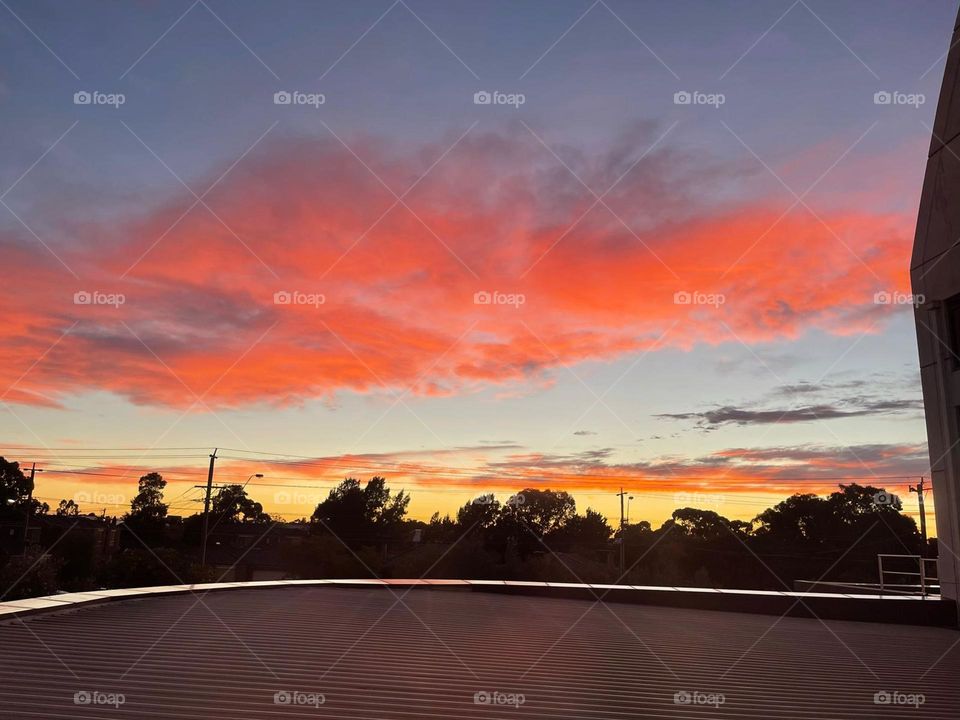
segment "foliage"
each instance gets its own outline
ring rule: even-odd
[[[315,532],[331,534],[341,539],[352,549],[367,544],[378,544],[400,537],[410,498],[403,490],[393,496],[384,478],[378,476],[372,478],[363,488],[357,479],[347,478],[329,492],[328,497],[317,506],[311,518]]]
[[[353,550],[338,539],[329,534],[313,535],[302,545],[291,552],[290,565],[295,575],[301,578],[371,578],[383,576],[383,556],[374,549],[369,547]]]
[[[166,482],[159,473],[151,472],[141,477],[138,482],[138,492],[131,502],[131,511],[124,516],[124,527],[126,531],[123,536],[124,546],[139,548],[156,545],[161,542],[164,532],[164,522],[169,508],[163,501],[163,493]]]
[[[61,499],[55,512],[56,516],[63,517],[77,517],[79,514],[79,506],[71,499]]]
[[[7,558],[0,568],[0,585],[3,589],[3,600],[8,601],[22,598],[52,595],[59,589],[58,573],[63,562],[48,555],[38,548],[30,548],[24,555]]]
[[[108,587],[134,587],[203,582],[208,582],[214,578],[209,570],[205,571],[181,553],[169,548],[162,548],[155,550],[129,548],[120,551],[107,566],[104,575],[104,580]]]
[[[25,514],[34,515],[47,513],[50,509],[47,504],[32,498],[33,487],[30,478],[22,471],[18,462],[8,461],[0,455],[0,517],[21,517]]]
[[[539,580],[558,582],[614,582],[655,585],[777,589],[792,588],[795,579],[875,582],[877,553],[933,555],[936,543],[923,549],[915,521],[903,513],[900,499],[875,486],[842,485],[830,495],[796,494],[757,515],[752,522],[729,519],[713,509],[678,507],[658,529],[643,521],[613,530],[605,517],[591,508],[578,515],[573,496],[561,490],[526,488],[502,502],[489,493],[462,505],[453,516],[436,513],[428,522],[406,519],[410,496],[404,491],[394,493],[379,475],[364,484],[347,477],[313,510],[309,536],[288,533],[284,542],[267,540],[251,555],[249,543],[263,541],[268,534],[247,526],[265,524],[271,519],[241,485],[224,485],[212,499],[210,526],[229,536],[219,546],[222,556],[250,557],[262,552],[290,576],[308,578],[416,577]],[[55,543],[60,525],[37,518],[46,554],[30,548],[25,556],[7,557],[0,570],[0,582],[14,586],[10,598],[100,586],[122,587],[212,580],[215,572],[198,566],[201,512],[169,527],[163,493],[166,483],[158,472],[140,477],[138,493],[124,519],[123,547],[102,568],[94,561],[102,547],[89,532]],[[0,459],[0,495],[8,524],[18,526],[28,512],[47,512],[41,505],[29,503],[31,487],[17,463]],[[63,499],[55,511],[58,517],[78,517],[77,503]],[[617,563],[622,546],[627,570],[621,575]],[[21,552],[23,548],[11,543],[6,552]]]
[[[242,485],[234,484],[222,487],[212,499],[211,508],[211,528],[214,523],[236,523],[240,522],[263,523],[272,521],[270,516],[264,512],[261,504],[251,499]]]

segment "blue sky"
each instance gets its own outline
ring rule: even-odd
[[[223,446],[340,460],[335,469],[295,471],[321,488],[376,454],[392,481],[413,490],[416,515],[453,508],[481,489],[505,492],[524,481],[575,487],[581,502],[614,514],[613,488],[662,476],[672,492],[700,491],[729,498],[723,512],[738,518],[799,487],[827,488],[831,477],[901,477],[925,471],[925,443],[910,306],[874,303],[875,292],[909,294],[906,272],[932,118],[956,7],[953,2],[549,2],[204,2],[74,3],[5,1],[0,28],[0,101],[6,126],[0,141],[0,249],[24,279],[23,291],[5,299],[4,409],[0,422],[7,457],[103,475],[50,474],[46,493],[66,497],[95,478],[116,495],[128,494],[139,469],[158,466],[186,490],[206,463],[161,448]],[[325,293],[323,311],[282,314],[270,297],[285,289]],[[469,300],[476,290],[523,292],[524,307],[479,309]],[[668,300],[677,291],[722,293],[723,307],[678,308]],[[96,291],[123,293],[123,307],[77,306],[73,293]],[[321,107],[275,105],[274,92],[323,93]],[[123,94],[121,107],[73,104],[77,91]],[[524,94],[522,106],[475,105],[477,91]],[[678,91],[723,95],[720,106],[675,104]],[[654,520],[667,515],[675,498],[650,494],[642,512]],[[923,96],[923,103],[877,105],[877,92]],[[154,447],[119,459],[93,448]],[[279,508],[266,496],[267,509],[297,515],[309,506]]]

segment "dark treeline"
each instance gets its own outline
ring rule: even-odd
[[[797,493],[748,522],[729,519],[711,510],[680,507],[657,529],[644,521],[614,529],[601,514],[590,509],[578,514],[574,498],[567,492],[527,487],[502,503],[489,493],[464,504],[453,517],[436,515],[428,522],[408,519],[409,494],[391,491],[383,477],[374,477],[365,484],[349,477],[332,490],[310,516],[290,523],[271,518],[240,484],[219,487],[211,500],[206,566],[201,565],[203,513],[172,517],[164,497],[166,482],[158,472],[143,475],[129,511],[119,518],[83,515],[74,500],[62,500],[54,511],[33,498],[30,483],[17,464],[0,458],[0,585],[7,599],[97,588],[251,579],[372,577],[504,579],[792,590],[796,580],[876,583],[878,553],[933,556],[937,543],[924,547],[914,520],[903,514],[899,498],[879,488],[849,484],[826,497]],[[626,573],[618,568],[622,542]]]

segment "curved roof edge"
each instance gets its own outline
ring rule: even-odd
[[[919,602],[929,611],[927,622],[914,620],[915,624],[951,625],[957,622],[941,615],[943,604],[937,596],[920,597],[901,595],[879,597],[875,595],[682,587],[458,579],[308,579],[171,585],[77,592],[0,602],[0,621],[44,613],[69,611],[104,603],[189,593],[193,594],[236,589],[271,588],[290,586],[331,586],[361,588],[405,588],[462,589],[560,598],[594,600],[740,612],[785,614],[784,609],[808,609],[810,616],[886,622],[896,622],[904,616],[902,602]]]

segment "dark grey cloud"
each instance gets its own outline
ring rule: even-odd
[[[724,406],[711,410],[693,413],[675,413],[659,414],[654,417],[678,420],[696,420],[700,427],[716,427],[724,425],[753,425],[797,423],[831,419],[880,415],[886,415],[922,409],[922,400],[904,399],[877,401],[866,401],[859,398],[856,402],[845,404],[832,404],[826,403],[789,408],[759,409],[731,406]]]
[[[801,394],[810,394],[850,390],[862,388],[868,385],[867,380],[851,380],[843,382],[834,383],[801,381],[793,384],[783,384],[774,389],[774,393],[783,396],[789,396]]]
[[[744,477],[754,477],[759,481],[781,481],[806,480],[832,483],[840,478],[860,478],[860,484],[880,482],[877,477],[906,477],[923,475],[929,473],[929,458],[926,443],[867,443],[850,446],[809,444],[781,446],[727,448],[699,457],[664,456],[627,463],[611,462],[611,450],[607,449],[575,454],[534,454],[514,457],[505,461],[487,463],[485,472],[478,473],[479,478],[488,481],[496,480],[501,471],[543,469],[545,476],[551,471],[578,472],[589,478],[590,473],[621,473],[626,477],[661,478],[666,481],[700,477],[733,490],[741,485]]]

